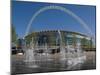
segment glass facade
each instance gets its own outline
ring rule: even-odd
[[[38,46],[42,46],[46,44],[48,45],[48,47],[56,46],[60,46],[60,40],[61,40],[59,35],[58,32],[59,31],[44,31],[42,32],[37,32],[33,34],[35,35],[32,34],[27,36],[26,39],[26,44],[29,45],[30,43],[31,41],[32,43],[32,37],[33,39],[33,43],[36,44],[38,43]],[[80,43],[81,47],[84,48],[91,48],[92,44],[92,42],[89,38],[88,40],[85,35],[82,35],[78,33],[73,32],[61,31],[62,42],[63,46],[71,45],[75,47],[76,45],[76,43]]]

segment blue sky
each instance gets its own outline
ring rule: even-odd
[[[96,21],[95,16],[96,18],[95,13],[96,13],[95,9],[95,6],[86,6],[80,5],[64,4],[56,4],[48,3],[32,2],[16,1],[12,1],[12,23],[14,26],[19,37],[23,37],[26,31],[27,26],[30,20],[35,13],[40,9],[46,6],[53,5],[61,6],[73,12],[83,20],[84,20],[92,31],[95,36],[95,27]],[[56,30],[58,29],[70,31],[80,32],[81,33],[88,34],[88,32],[80,25],[81,24],[77,22],[76,19],[72,18],[71,16],[64,12],[59,10],[47,10],[47,11],[40,13],[35,19],[32,24],[31,29],[32,30],[36,31],[47,30]]]

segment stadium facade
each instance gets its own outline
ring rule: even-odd
[[[32,47],[36,49],[37,48],[38,48],[38,52],[42,53],[44,49],[42,48],[46,48],[51,52],[49,53],[60,52],[59,46],[64,46],[62,47],[66,49],[68,45],[69,47],[70,45],[70,47],[75,49],[76,47],[77,49],[77,43],[79,43],[82,49],[90,49],[94,47],[93,45],[92,38],[82,34],[76,32],[66,31],[60,31],[61,39],[60,38],[59,33],[56,29],[55,31],[47,31],[33,32],[25,37],[26,45],[27,49],[28,48]],[[63,42],[60,42],[61,41]]]

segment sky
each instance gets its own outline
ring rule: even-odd
[[[17,1],[12,1],[12,24],[15,28],[18,36],[21,37],[23,37],[24,36],[29,22],[34,14],[39,10],[44,7],[52,5],[61,6],[71,11],[82,19],[88,26],[92,31],[92,32],[95,36],[96,30],[95,31],[96,23],[96,10],[95,6],[83,5],[77,5],[67,4],[63,4],[47,3],[33,2]],[[59,30],[73,31],[85,34],[87,35],[87,34],[89,35],[87,30],[83,28],[83,27],[78,21],[68,14],[64,12],[65,11],[50,9],[52,10],[47,10],[39,14],[32,23],[30,30],[30,31],[34,31],[51,30],[56,30],[61,29]]]

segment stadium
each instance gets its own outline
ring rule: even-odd
[[[51,31],[47,31],[33,32],[25,37],[26,47],[29,48],[34,48],[37,53],[45,53],[46,51],[45,49],[49,50],[48,51],[48,53],[54,53],[52,54],[57,53],[61,52],[60,51],[60,47],[63,47],[67,53],[67,48],[70,47],[70,48],[75,50],[77,49],[77,45],[79,45],[82,50],[92,50],[94,47],[94,45],[92,41],[92,38],[82,34],[76,32],[66,31],[52,30]]]

